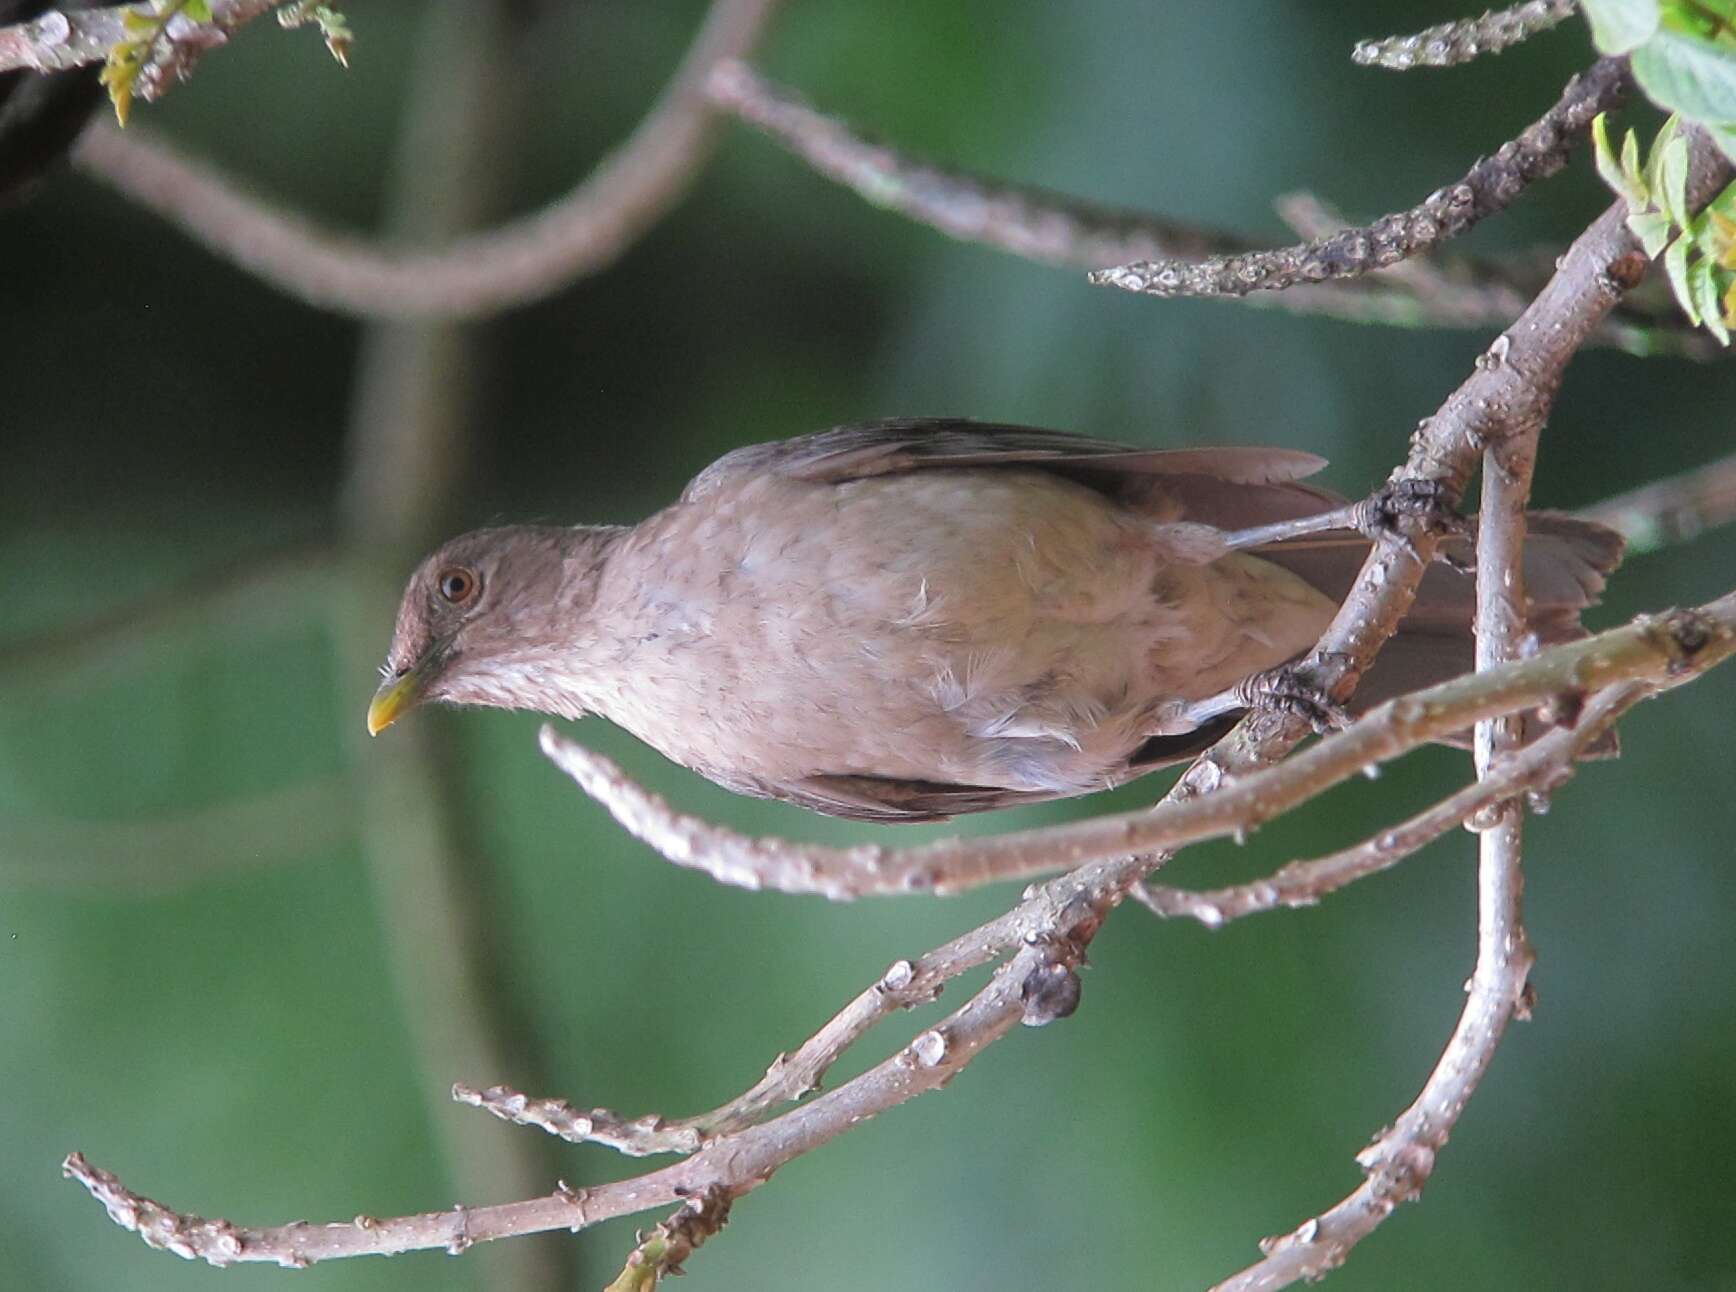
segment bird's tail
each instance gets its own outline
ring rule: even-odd
[[[1385,700],[1468,672],[1473,666],[1472,622],[1475,608],[1475,579],[1466,569],[1474,559],[1474,535],[1444,540],[1441,551],[1453,564],[1435,563],[1425,575],[1411,611],[1359,686],[1351,705],[1360,712]],[[1561,512],[1529,512],[1524,567],[1529,628],[1544,646],[1585,637],[1580,612],[1596,602],[1610,572],[1620,563],[1624,547],[1623,536],[1603,526]],[[1367,551],[1367,543],[1345,542],[1286,549],[1280,545],[1258,552],[1261,557],[1285,567],[1337,601],[1346,596]]]

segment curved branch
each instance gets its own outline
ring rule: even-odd
[[[1597,114],[1614,106],[1628,84],[1626,59],[1604,58],[1570,82],[1555,106],[1517,138],[1502,146],[1493,157],[1480,160],[1460,180],[1441,189],[1410,210],[1389,215],[1365,227],[1345,229],[1332,236],[1281,249],[1195,261],[1173,258],[1150,259],[1092,272],[1090,282],[1159,297],[1236,297],[1359,276],[1431,250],[1510,205],[1530,184],[1563,168],[1575,141]]]
[[[838,847],[747,835],[672,810],[664,800],[630,781],[618,766],[544,725],[540,736],[543,752],[614,816],[619,825],[676,864],[696,868],[725,883],[847,900],[863,895],[918,891],[955,892],[987,882],[1021,879],[1087,862],[1246,832],[1343,780],[1429,741],[1454,734],[1477,722],[1621,682],[1643,679],[1661,685],[1736,652],[1736,592],[1694,611],[1650,618],[1469,677],[1459,678],[1382,705],[1346,729],[1276,766],[1239,777],[1213,791],[1147,808],[998,836],[949,839],[899,849],[873,844]]]
[[[1249,253],[1259,249],[1252,240],[1143,213],[1104,206],[1034,186],[1015,184],[940,165],[881,143],[837,117],[820,112],[789,89],[774,84],[742,62],[722,62],[707,83],[713,101],[794,154],[822,176],[847,187],[864,200],[959,240],[988,246],[1040,264],[1086,268],[1158,257],[1190,259]],[[1444,282],[1428,293],[1381,274],[1326,284],[1301,284],[1287,293],[1249,296],[1249,303],[1354,322],[1402,327],[1503,325],[1519,313],[1528,298],[1511,285]]]
[[[298,216],[266,205],[162,140],[100,128],[88,132],[76,155],[77,164],[172,223],[220,256],[309,304],[365,318],[484,317],[549,296],[576,279],[607,267],[682,196],[715,145],[719,127],[703,91],[704,77],[718,60],[748,53],[779,0],[715,0],[703,25],[659,100],[623,145],[604,160],[580,186],[541,210],[482,233],[460,237],[434,250],[393,250],[371,240],[324,230]]]
[[[1556,729],[1500,763],[1489,774],[1428,809],[1352,847],[1317,859],[1290,862],[1265,879],[1218,889],[1201,891],[1147,884],[1134,896],[1156,914],[1166,918],[1189,917],[1212,929],[1254,913],[1316,905],[1321,898],[1356,881],[1390,869],[1431,842],[1495,804],[1521,795],[1549,792],[1573,775],[1577,760],[1628,708],[1655,693],[1642,683],[1630,683],[1602,691],[1587,704],[1572,726]]]

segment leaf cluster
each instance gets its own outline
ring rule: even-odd
[[[1601,176],[1628,204],[1627,224],[1651,258],[1661,255],[1672,290],[1682,309],[1696,325],[1703,325],[1727,347],[1736,324],[1736,182],[1732,184],[1695,216],[1687,204],[1688,141],[1681,132],[1679,116],[1672,116],[1657,136],[1643,165],[1636,133],[1628,131],[1618,159],[1610,143],[1605,116],[1601,113],[1593,122],[1596,162]]]
[[[98,80],[107,90],[119,124],[124,127],[128,121],[132,99],[140,92],[139,80],[149,66],[170,21],[182,13],[192,22],[209,23],[212,18],[209,0],[151,0],[150,9],[129,9],[122,17],[123,24],[132,36],[111,46]]]
[[[1661,106],[1707,129],[1727,155],[1736,160],[1736,0],[1581,0],[1597,47],[1607,55],[1629,55],[1634,77],[1647,96]]]

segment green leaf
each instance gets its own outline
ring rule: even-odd
[[[1631,66],[1636,79],[1652,100],[1697,122],[1736,123],[1736,49],[1662,29],[1633,52]]]
[[[1648,257],[1656,258],[1670,238],[1673,228],[1667,216],[1655,210],[1642,210],[1629,215],[1626,222],[1630,230],[1641,242]]]
[[[1687,204],[1686,186],[1689,153],[1687,139],[1677,135],[1654,151],[1660,181],[1653,191],[1674,223],[1685,228],[1692,217]]]
[[[1730,333],[1723,323],[1719,288],[1713,265],[1703,257],[1694,261],[1687,269],[1687,282],[1700,322],[1726,346],[1730,343]]]
[[[1662,258],[1673,293],[1679,305],[1694,324],[1699,325],[1702,320],[1689,278],[1687,255],[1690,241],[1685,235],[1672,242]]]
[[[1736,163],[1736,123],[1701,123],[1727,157]]]
[[[1651,200],[1651,195],[1641,172],[1637,137],[1634,131],[1629,130],[1624,139],[1621,157],[1621,169],[1626,178],[1631,199],[1641,205],[1648,204]]]
[[[210,6],[210,0],[187,0],[182,11],[189,18],[200,23],[209,23],[214,20]]]
[[[1666,144],[1678,134],[1680,127],[1679,116],[1672,115],[1666,121],[1652,141],[1644,171],[1645,181],[1649,192],[1655,195],[1659,192],[1662,151]]]
[[[1609,140],[1607,129],[1607,114],[1600,113],[1593,119],[1592,130],[1596,168],[1608,187],[1618,195],[1626,199],[1631,207],[1643,207],[1646,203],[1646,194],[1634,190],[1616,157]]]
[[[1595,44],[1602,53],[1613,55],[1629,52],[1649,40],[1658,29],[1660,16],[1658,0],[1582,0],[1582,6],[1590,23]]]

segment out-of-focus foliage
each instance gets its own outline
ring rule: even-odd
[[[425,1070],[405,1025],[373,874],[335,805],[313,821],[278,795],[345,776],[367,756],[329,643],[329,599],[302,583],[98,652],[61,647],[0,670],[0,1285],[36,1290],[491,1288],[495,1250],[281,1270],[191,1268],[124,1235],[56,1168],[72,1147],[169,1203],[250,1223],[444,1207],[457,1200],[439,1128],[478,1111],[427,1108],[451,1080],[504,1081],[634,1113],[707,1108],[738,1091],[884,969],[1005,908],[1016,891],[842,905],[724,889],[649,857],[538,757],[529,715],[418,712],[449,744],[456,813],[495,957],[494,992],[521,1052],[511,1072]],[[455,528],[496,519],[632,520],[726,448],[863,417],[938,412],[1048,424],[1150,444],[1273,443],[1329,455],[1328,483],[1357,494],[1382,477],[1489,336],[1372,330],[1220,303],[1140,300],[905,225],[821,181],[764,141],[738,131],[682,209],[607,273],[474,333],[482,385]],[[1355,1184],[1354,1150],[1413,1094],[1453,1023],[1473,956],[1472,840],[1462,835],[1315,908],[1208,931],[1121,911],[1096,942],[1077,1015],[994,1046],[946,1091],[879,1118],[738,1202],[729,1228],[691,1258],[685,1288],[852,1292],[923,1281],[937,1287],[1203,1286]],[[1539,957],[1536,1019],[1511,1033],[1424,1196],[1357,1252],[1334,1289],[1728,1287],[1736,1060],[1736,806],[1727,751],[1736,677],[1719,673],[1632,716],[1621,761],[1589,767],[1530,828],[1528,910]],[[1394,75],[1349,64],[1354,40],[1455,16],[1420,1],[994,4],[966,0],[810,0],[789,6],[764,53],[770,74],[923,154],[1120,204],[1283,239],[1269,199],[1306,186],[1358,217],[1411,204],[1532,120],[1596,53],[1577,23],[1466,69]],[[161,610],[205,570],[332,529],[360,327],[287,302],[80,178],[0,216],[0,648],[135,603]],[[317,43],[250,28],[142,119],[325,220],[367,226],[378,218],[420,4],[355,5],[356,65],[339,76]],[[564,189],[642,114],[700,16],[698,3],[536,3],[501,107],[525,123],[497,181],[522,206]],[[1537,502],[1570,508],[1729,452],[1736,369],[1593,351],[1576,360],[1543,444]],[[1441,749],[1232,844],[1190,850],[1171,878],[1217,883],[1360,838],[1468,774],[1464,756]],[[746,829],[831,839],[920,839],[727,796],[597,723],[576,730],[682,806]],[[1725,531],[1631,563],[1612,583],[1596,624],[1727,590],[1736,537]],[[1472,236],[1468,251],[1524,251],[1572,235],[1610,200],[1583,160]],[[546,1243],[576,1252],[575,1288],[606,1285],[653,1216]],[[973,832],[1150,800],[1155,781],[1107,797],[960,823]],[[638,1168],[599,1149],[549,1148],[548,1175],[580,1184]],[[925,1012],[868,1039],[836,1081],[933,1020]],[[53,881],[97,855],[114,857],[113,883]],[[382,651],[394,606],[377,606]]]
[[[1736,157],[1736,0],[1582,0],[1598,47],[1607,54],[1629,54],[1635,79],[1655,103],[1709,129],[1729,156]]]

